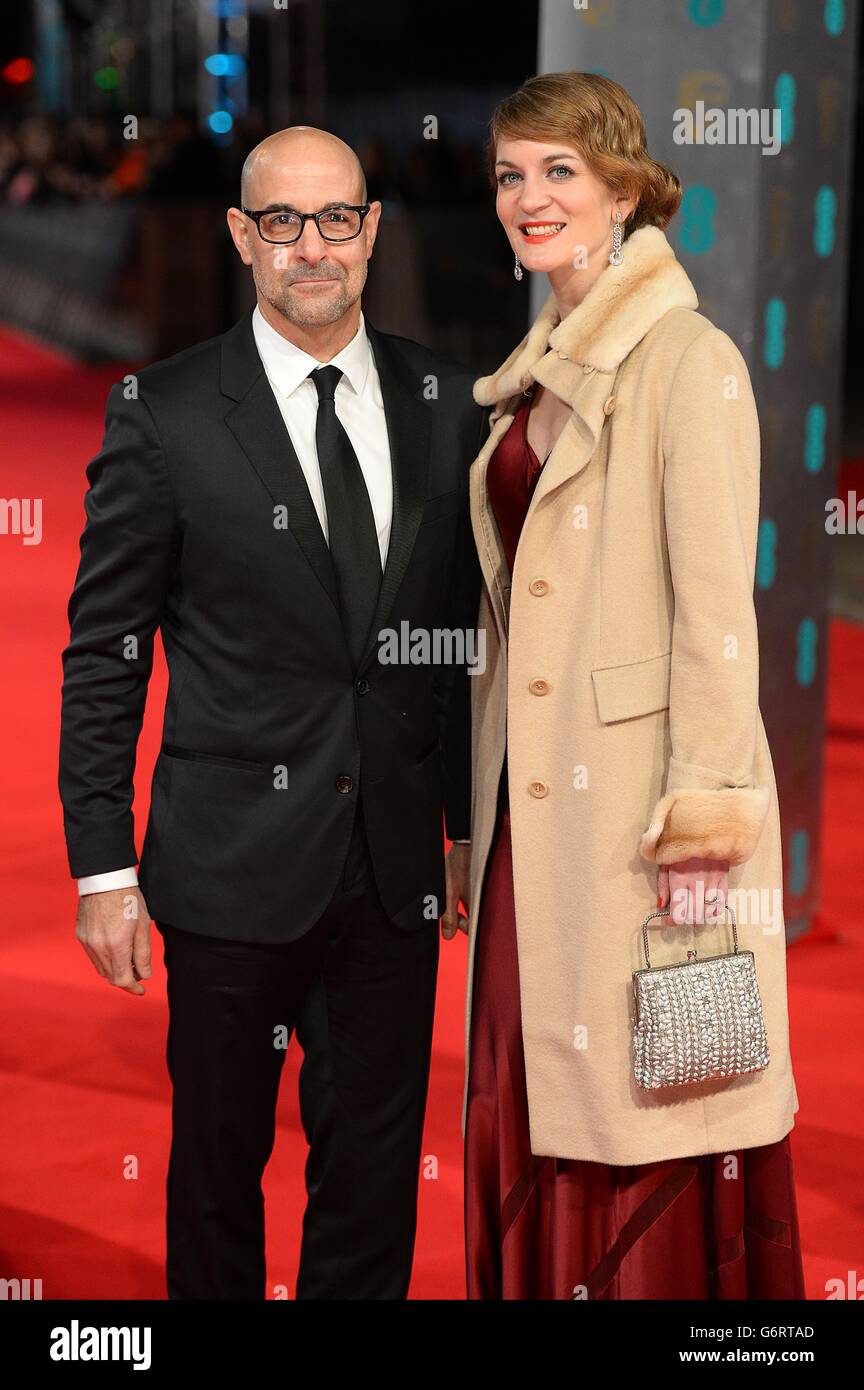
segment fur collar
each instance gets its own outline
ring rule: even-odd
[[[474,401],[483,406],[494,405],[522,392],[536,380],[531,369],[545,356],[553,356],[604,372],[612,372],[667,310],[680,307],[696,309],[699,301],[691,282],[663,231],[655,226],[643,226],[621,244],[624,257],[621,267],[606,266],[581,303],[561,321],[552,292],[523,340],[494,374],[477,379],[473,389]]]

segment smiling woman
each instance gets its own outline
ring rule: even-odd
[[[697,311],[698,296],[663,231],[681,201],[680,181],[648,155],[641,112],[622,87],[594,73],[552,73],[531,79],[493,114],[488,155],[498,217],[519,264],[547,274],[551,292],[532,327],[497,370],[475,382],[474,400],[490,409],[491,432],[471,470],[471,515],[484,581],[478,626],[487,633],[487,665],[472,683],[473,797],[465,1095],[467,1266],[470,1298],[803,1298],[803,1279],[789,1136],[798,1102],[790,1061],[782,916],[748,921],[772,1057],[763,1071],[646,1093],[634,1080],[632,975],[640,967],[639,928],[659,896],[680,929],[673,961],[729,952],[716,919],[728,893],[783,892],[780,828],[772,761],[758,705],[758,648],[753,591],[759,500],[759,424],[745,361],[732,340]],[[724,638],[736,633],[736,660],[727,660]],[[725,1001],[739,1024],[746,1002]]]
[[[496,193],[496,211],[516,255],[517,276],[522,255],[525,269],[548,273],[574,271],[570,285],[562,287],[563,305],[574,308],[603,268],[604,259],[596,254],[608,239],[610,222],[618,212],[629,234],[646,223],[664,227],[680,203],[681,187],[676,175],[648,155],[643,130],[640,139],[631,127],[632,114],[621,100],[619,85],[597,74],[547,74],[524,85],[516,97],[501,105],[493,118],[486,160],[489,176]]]

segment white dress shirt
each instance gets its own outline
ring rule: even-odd
[[[334,394],[335,411],[352,443],[368,490],[384,569],[391,531],[393,498],[389,441],[380,383],[361,311],[357,333],[329,362],[343,371]],[[324,493],[316,447],[317,391],[308,374],[324,364],[285,338],[268,323],[256,305],[251,318],[255,344],[296,453],[325,537],[329,539]],[[77,879],[80,895],[137,885],[137,873],[134,866]]]
[[[369,493],[380,549],[382,569],[385,565],[392,521],[392,475],[388,435],[380,383],[361,312],[357,334],[329,362],[344,372],[336,387],[334,399],[336,413],[351,441]],[[302,469],[325,537],[329,540],[324,494],[315,441],[318,397],[314,383],[306,378],[322,363],[286,339],[268,324],[256,305],[252,318],[255,342]]]

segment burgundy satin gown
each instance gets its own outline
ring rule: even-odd
[[[476,942],[465,1154],[465,1204],[468,1299],[803,1299],[805,1294],[790,1139],[736,1152],[738,1179],[725,1178],[730,1154],[712,1154],[627,1166],[531,1155],[520,1011],[509,810],[505,775],[502,779],[497,825],[487,867]],[[488,494],[512,573],[519,534],[542,466],[525,437],[531,398],[527,396],[488,464]]]

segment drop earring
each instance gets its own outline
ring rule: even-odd
[[[623,254],[621,249],[622,241],[622,223],[620,210],[616,209],[615,216],[615,225],[613,229],[612,250],[609,256],[609,263],[614,266],[620,266],[623,260]]]
[[[518,255],[515,256],[514,276],[517,281],[521,281],[523,278],[523,270],[519,260]]]

